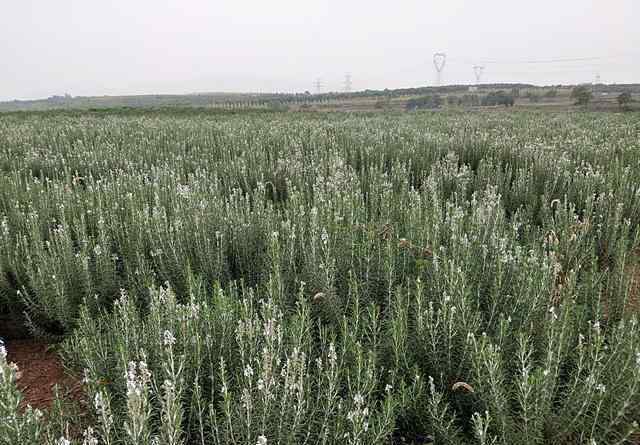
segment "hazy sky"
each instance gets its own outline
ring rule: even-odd
[[[324,91],[342,89],[346,71],[352,74],[354,89],[433,85],[435,78],[432,57],[434,52],[446,52],[448,57],[444,72],[444,83],[475,83],[472,66],[479,63],[485,66],[484,82],[529,82],[541,84],[592,82],[598,72],[603,82],[640,82],[640,0],[394,0],[0,0],[0,100],[43,97],[55,94],[89,95],[221,91],[314,91],[314,80],[321,77]]]

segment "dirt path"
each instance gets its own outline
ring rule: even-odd
[[[23,406],[30,405],[35,408],[46,409],[51,407],[54,397],[53,387],[58,384],[61,397],[78,400],[82,394],[81,382],[65,374],[60,358],[56,353],[51,351],[49,345],[40,341],[30,339],[26,340],[10,340],[5,343],[8,354],[7,358],[9,362],[15,362],[19,368],[19,378],[17,382],[17,387],[24,394]]]

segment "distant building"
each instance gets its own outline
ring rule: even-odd
[[[476,86],[469,86],[468,91],[471,92],[476,92],[478,91],[478,87]]]

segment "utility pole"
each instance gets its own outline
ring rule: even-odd
[[[446,62],[446,53],[435,53],[433,56],[433,62],[436,72],[436,82],[437,86],[441,86],[442,82],[442,75]]]
[[[473,68],[476,80],[476,85],[478,85],[480,84],[482,75],[485,67],[483,66],[474,65]]]
[[[317,78],[314,84],[316,90],[316,94],[321,94],[322,86],[322,82],[320,78]]]
[[[344,86],[344,90],[346,93],[350,93],[352,89],[352,77],[350,73],[348,73],[345,75]]]
[[[592,84],[592,89],[591,87],[592,93],[592,94],[596,94],[597,91],[600,83],[601,81],[601,77],[599,72],[596,72],[595,78],[595,82],[593,83]]]

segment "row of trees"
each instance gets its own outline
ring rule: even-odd
[[[448,96],[446,99],[447,104],[451,106],[497,106],[502,105],[506,107],[513,106],[516,100],[513,95],[501,90],[500,91],[492,92],[484,96],[480,96],[476,94],[467,94],[460,96]],[[408,100],[405,107],[407,110],[426,109],[437,109],[441,107],[445,101],[441,96],[435,94],[433,95],[427,95],[414,98]]]
[[[444,102],[440,95],[435,94],[431,95],[422,96],[415,98],[409,99],[405,107],[407,110],[426,109],[436,109],[441,107]]]
[[[492,92],[483,97],[481,104],[484,106],[492,106],[503,105],[507,107],[513,106],[515,102],[514,96],[505,92],[501,90],[500,91]]]
[[[574,88],[571,93],[571,98],[575,101],[575,105],[586,106],[590,103],[593,98],[593,94],[591,88],[586,85],[581,85]],[[633,101],[633,97],[629,91],[624,91],[617,96],[616,100],[620,108],[624,111],[630,110],[630,106]]]
[[[515,103],[515,98],[519,96],[519,91],[509,93],[502,90],[491,92],[486,95],[482,96],[475,94],[467,94],[460,96],[447,96],[446,103],[451,106],[499,106],[512,107]],[[413,98],[408,100],[405,107],[407,110],[428,109],[439,109],[445,102],[443,98],[436,94]],[[574,88],[571,93],[571,97],[574,101],[575,105],[584,106],[588,105],[593,98],[593,94],[591,90],[588,86],[583,85]],[[630,104],[634,101],[630,92],[623,92],[617,97],[617,101],[621,109],[626,111],[630,109]],[[555,98],[557,95],[557,90],[549,90],[543,95],[537,95],[533,93],[528,93],[526,97],[532,102],[537,102],[542,98]]]
[[[633,101],[631,93],[627,91],[626,91],[617,96],[617,101],[619,105],[624,111],[628,111],[630,109],[630,105]]]

